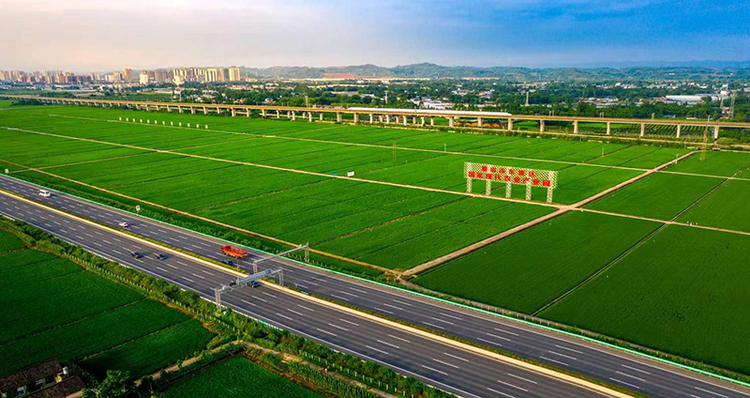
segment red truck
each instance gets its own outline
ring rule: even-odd
[[[223,246],[221,250],[223,254],[232,257],[239,259],[243,259],[247,257],[249,253],[242,249],[227,245],[228,246]]]

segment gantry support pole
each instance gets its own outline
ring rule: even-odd
[[[539,123],[540,130],[539,130],[542,134],[545,130],[545,122],[544,120],[540,120]]]

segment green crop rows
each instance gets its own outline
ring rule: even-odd
[[[743,348],[750,339],[750,314],[742,305],[750,300],[750,292],[746,282],[750,277],[747,261],[750,256],[750,237],[734,234],[675,226],[668,226],[628,256],[584,286],[543,313],[543,317],[592,330],[748,374],[750,374],[750,358]]]
[[[111,282],[84,270],[67,260],[42,252],[25,249],[0,256],[0,314],[4,326],[0,330],[0,358],[0,374],[8,373],[51,357],[67,363],[99,353],[92,361],[91,371],[99,375],[105,370],[96,366],[102,364],[130,371],[133,376],[139,376],[169,364],[205,346],[212,334],[193,322],[180,312],[150,300],[130,289]],[[0,231],[2,242],[10,242],[7,232]]]
[[[177,383],[163,394],[163,398],[182,398],[215,397],[219,396],[225,398],[239,397],[274,398],[278,397],[293,398],[318,398],[322,396],[303,388],[242,357],[235,357],[229,360],[207,369]]]
[[[687,207],[697,201],[704,195],[721,183],[720,179],[706,177],[657,173],[649,176],[635,183],[617,191],[595,202],[587,207],[593,209],[659,219],[669,220],[676,216]]]
[[[748,205],[750,202],[750,181],[736,180],[731,180],[704,199],[678,219],[679,221],[701,225],[738,230],[743,231],[750,232],[750,211],[748,211]]]
[[[512,236],[446,264],[417,278],[416,283],[435,290],[527,313],[532,313],[584,280],[658,227],[656,223],[589,213],[575,213],[567,214]]]
[[[621,155],[630,149],[626,145],[349,126],[250,119],[68,107],[43,107],[0,114],[1,124],[60,136],[0,130],[12,143],[11,151],[0,150],[0,159],[32,167],[49,167],[50,173],[297,243],[308,242],[325,250],[389,268],[406,269],[458,249],[549,212],[547,208],[530,205],[506,203],[410,188],[335,179],[301,172],[343,175],[354,170],[356,178],[459,192],[464,192],[463,163],[469,161],[559,170],[561,183],[554,196],[557,203],[574,203],[642,172],[635,170],[566,163],[596,161],[615,155],[614,166],[643,157],[640,167],[652,167],[683,153],[682,149],[648,148],[652,154]],[[284,171],[234,163],[239,161],[293,170]],[[505,196],[505,187],[496,183],[492,195]],[[48,176],[26,172],[28,178],[50,181]],[[542,201],[547,192],[535,189],[532,197]],[[163,149],[176,150],[185,155],[153,153]],[[523,187],[513,190],[513,198],[524,198]],[[194,128],[198,124],[210,124],[210,131]],[[120,118],[136,119],[137,123],[120,122]],[[483,209],[484,214],[472,214],[469,209]],[[483,192],[482,184],[475,184],[475,192]],[[74,140],[62,136],[81,138],[98,142]],[[212,158],[197,159],[186,154]],[[170,127],[182,123],[184,128]],[[436,240],[442,244],[426,244]]]

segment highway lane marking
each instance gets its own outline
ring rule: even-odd
[[[410,307],[413,306],[412,304],[401,301],[400,300],[392,299],[392,301],[403,305],[410,306]]]
[[[380,303],[385,306],[386,306],[399,310],[404,311],[404,309],[400,307],[396,306],[386,303]]]
[[[561,361],[549,358],[544,356],[540,356],[540,358],[541,358],[548,361],[557,363],[565,366],[569,366],[570,365],[566,363]]]
[[[267,300],[263,299],[259,297],[256,297],[254,296],[255,299],[265,303],[267,303]]]
[[[351,287],[347,287],[350,289],[356,291],[360,293],[366,294],[369,293],[365,291],[357,288]]]
[[[450,318],[455,319],[460,321],[464,321],[464,319],[457,316],[452,315],[441,312],[438,313],[441,315]]]
[[[53,221],[54,224],[61,226],[62,224],[56,221]]]
[[[470,363],[470,360],[445,352],[443,352],[443,354],[452,358],[460,360],[464,362]]]
[[[168,271],[158,266],[156,266],[157,269],[165,273],[168,273]]]
[[[558,348],[569,351],[574,352],[580,354],[584,354],[583,352],[570,348],[563,346],[555,344],[557,345],[554,345]]]
[[[315,312],[314,310],[308,307],[298,304],[297,305],[297,306],[311,312]]]
[[[382,353],[386,355],[391,355],[388,352],[375,348],[369,345],[366,345],[366,348]]]
[[[647,375],[651,375],[652,374],[648,372],[643,370],[638,369],[634,367],[629,366],[624,364],[621,364],[621,366],[631,370],[639,372]]]
[[[306,281],[306,283],[316,286],[318,286],[320,285],[316,283],[311,281]]]
[[[492,328],[495,330],[503,333],[510,334],[510,335],[518,337],[519,335],[519,334],[502,329],[498,328]]]
[[[632,375],[620,371],[616,371],[616,373],[624,376],[628,377],[644,382],[646,382],[646,380],[642,378]]]
[[[559,353],[554,351],[548,350],[549,353],[566,358],[574,360],[577,360],[577,358],[564,354]]]
[[[373,307],[375,310],[389,314],[394,315],[394,312],[382,309],[382,308],[377,307]]]
[[[480,341],[481,341],[497,346],[502,347],[502,344],[494,341],[489,340],[479,337],[475,338]]]
[[[102,236],[104,235],[100,232],[96,230],[94,230],[94,233],[100,236]]]
[[[538,384],[537,382],[520,376],[514,374],[508,373],[507,372],[508,376],[521,380],[534,384]]]
[[[355,297],[359,297],[358,295],[348,292],[344,291],[340,291],[341,294],[344,294],[349,295]]]
[[[431,359],[436,362],[447,366],[452,367],[456,369],[460,369],[460,367],[456,365],[434,358]]]
[[[515,396],[510,395],[493,389],[489,387],[487,387],[487,391],[488,390],[494,393],[499,394],[506,397],[511,398],[515,398]]]
[[[242,302],[250,305],[254,307],[257,307],[257,305],[251,302],[244,299],[240,299]]]
[[[206,270],[201,268],[200,271],[209,275],[215,276],[215,274]]]
[[[504,385],[526,392],[528,392],[528,390],[524,388],[499,380],[496,381]]]
[[[455,325],[455,323],[438,318],[434,317],[432,317],[430,318],[436,321],[445,323],[451,325]]]
[[[329,326],[342,330],[348,332],[349,330],[341,326],[330,323],[328,323]]]
[[[728,398],[727,396],[719,393],[704,389],[696,386],[694,388],[700,391],[715,395],[720,397],[727,398]]]
[[[112,245],[112,242],[105,239],[103,239],[103,243],[104,242],[107,244]]]
[[[631,383],[626,382],[621,380],[610,377],[609,379],[617,383],[619,383],[636,389],[640,389],[642,388],[638,386]]]
[[[181,278],[186,280],[192,283],[195,283],[195,281],[183,276],[181,276]]]
[[[339,296],[335,295],[336,294],[331,294],[331,296],[340,300],[347,301],[349,301],[349,299]]]
[[[339,318],[340,321],[353,325],[359,327],[360,325],[354,322],[341,318]]]
[[[120,255],[124,254],[119,251],[115,249],[112,249],[113,252],[119,255]]]
[[[90,242],[93,244],[97,246],[98,247],[105,247],[97,242]]]
[[[491,337],[496,338],[501,340],[510,342],[512,341],[511,339],[500,336],[488,332],[485,334]]]
[[[317,276],[310,276],[310,278],[320,281],[324,282],[328,282],[328,279],[316,277]]]
[[[261,293],[265,295],[273,298],[277,298],[277,296],[275,296],[267,292],[263,291]]]
[[[300,283],[295,283],[295,285],[304,289],[308,289],[309,291],[309,287],[305,286],[307,285],[298,284]]]
[[[407,339],[392,335],[393,334],[388,334],[388,336],[394,339],[404,342],[408,344],[412,343],[408,340]]]
[[[396,349],[400,349],[400,346],[398,346],[394,344],[381,340],[377,339],[376,341],[380,343],[391,347]]]
[[[191,275],[200,279],[205,279],[204,277],[194,273],[191,273]]]
[[[426,322],[423,321],[422,323],[431,327],[437,328],[439,329],[443,329],[444,331],[444,327]]]
[[[166,263],[166,265],[174,269],[179,269],[179,268],[172,265],[168,263]]]
[[[279,313],[278,312],[275,314],[281,317],[286,319],[294,321],[292,320],[294,319],[290,317]]]
[[[288,311],[294,314],[304,317],[304,314],[301,313],[295,310],[287,308],[287,312]]]
[[[443,375],[447,376],[449,375],[445,372],[429,367],[425,365],[421,365],[422,367],[435,372],[439,373]]]

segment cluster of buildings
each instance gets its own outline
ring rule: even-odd
[[[230,67],[228,68],[184,68],[149,70],[142,70],[137,74],[129,68],[104,74],[91,73],[80,75],[69,72],[44,70],[31,72],[19,71],[0,71],[0,82],[7,83],[32,84],[67,84],[100,83],[143,84],[153,84],[172,83],[180,85],[186,82],[230,82],[242,80],[239,67]]]

